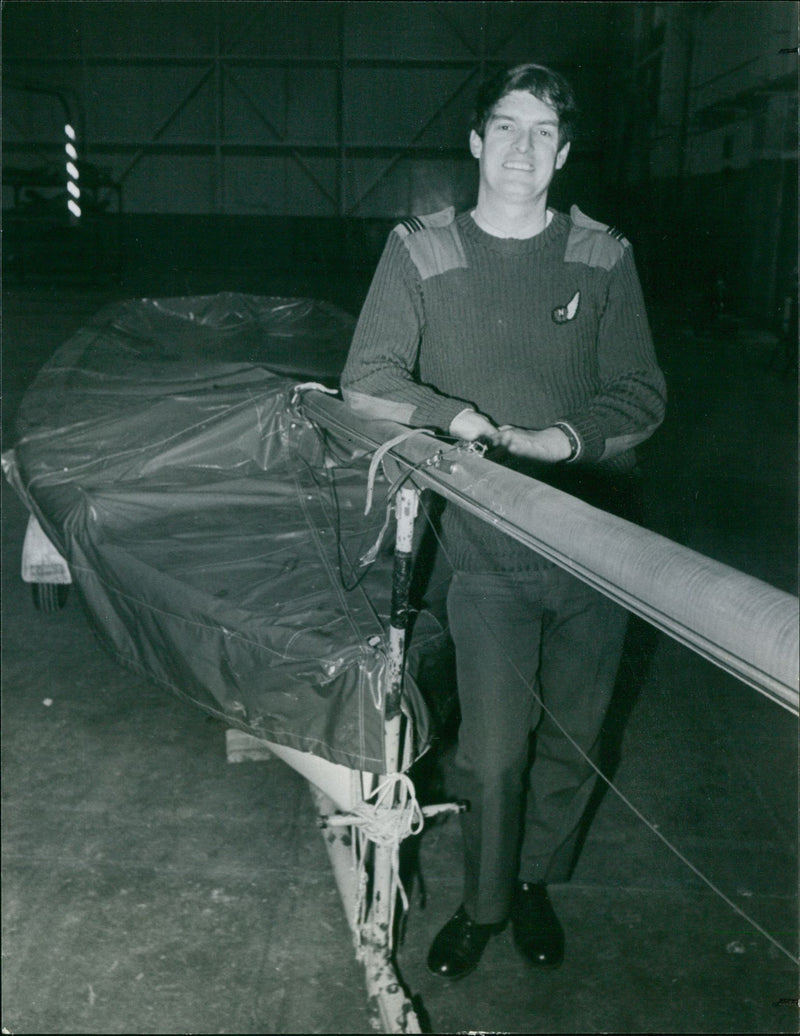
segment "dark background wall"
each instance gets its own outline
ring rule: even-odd
[[[220,288],[236,288],[235,269],[246,266],[372,269],[392,219],[472,202],[477,174],[466,147],[470,106],[480,79],[499,65],[537,59],[570,76],[584,108],[583,132],[552,192],[555,205],[579,204],[590,215],[623,228],[635,245],[649,294],[702,308],[721,277],[728,308],[771,324],[778,321],[796,263],[797,3],[563,3],[79,2],[64,2],[16,2],[3,7],[3,193],[6,275],[29,275],[45,267],[121,274],[130,264],[168,264],[173,271],[211,264],[221,272]],[[81,200],[80,221],[66,211],[64,122],[75,125]]]

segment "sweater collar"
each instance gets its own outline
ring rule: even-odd
[[[537,252],[544,248],[559,236],[567,232],[569,225],[569,216],[553,209],[553,216],[548,225],[539,234],[525,239],[497,237],[486,232],[479,227],[472,217],[471,210],[459,214],[456,221],[460,232],[468,239],[480,247],[487,248],[505,256],[517,256]]]

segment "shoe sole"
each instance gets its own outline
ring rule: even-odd
[[[476,970],[479,962],[466,970],[456,975],[447,974],[434,969],[429,966],[427,968],[430,974],[445,981],[451,982],[455,982],[465,978]]]
[[[555,970],[560,967],[564,961],[563,957],[555,962],[549,963],[542,963],[532,960],[517,944],[514,940],[514,945],[517,952],[521,959],[525,962],[527,966],[538,971],[548,971]]]

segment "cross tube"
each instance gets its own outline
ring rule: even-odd
[[[443,444],[423,428],[419,434],[406,439],[387,453],[402,470],[410,471],[414,485],[430,488],[540,553],[689,648],[790,711],[798,715],[798,598],[646,529],[591,506],[555,488],[495,464],[475,454],[460,452],[455,463],[437,468],[433,463]],[[340,401],[313,390],[303,394],[301,408],[306,417],[362,449],[374,450],[404,429],[394,422],[362,419]]]

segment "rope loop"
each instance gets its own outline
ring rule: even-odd
[[[427,428],[406,428],[402,433],[382,444],[374,453],[369,467],[367,483],[367,492],[364,515],[368,515],[371,508],[375,480],[378,467],[388,451],[414,435],[422,433],[430,433]]]
[[[363,822],[354,826],[354,852],[357,856],[356,898],[354,923],[356,955],[363,960],[366,923],[369,909],[366,874],[366,848],[368,841],[391,852],[391,877],[389,897],[388,949],[393,950],[396,907],[399,898],[403,915],[409,910],[409,899],[401,880],[399,853],[401,842],[410,835],[418,834],[424,826],[424,816],[417,800],[413,783],[406,773],[396,772],[387,775],[376,787],[353,811]]]
[[[395,848],[407,837],[420,833],[424,824],[424,817],[417,799],[413,783],[407,773],[398,772],[387,775],[353,812],[361,818],[360,829],[367,839],[382,847]]]

